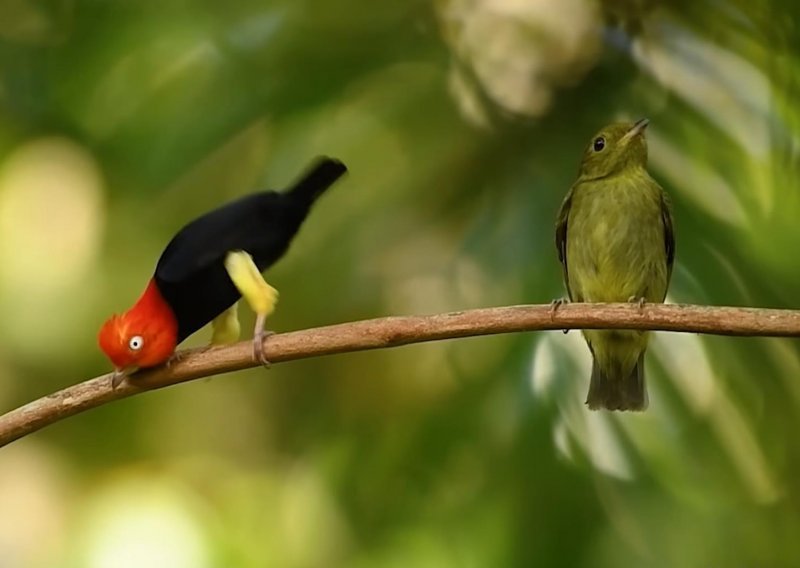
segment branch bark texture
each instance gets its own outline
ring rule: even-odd
[[[273,363],[340,353],[386,348],[438,340],[516,332],[573,329],[626,329],[687,332],[721,335],[791,337],[800,336],[800,311],[747,308],[649,304],[641,308],[631,304],[567,304],[553,311],[550,305],[525,305],[479,309],[424,316],[385,317],[273,335],[265,340],[266,356]],[[169,367],[161,367],[134,375],[112,390],[110,373],[87,380],[36,400],[0,416],[0,447],[65,418],[104,404],[143,392],[213,375],[259,366],[253,356],[252,341],[245,341],[233,345],[183,351],[184,356]]]

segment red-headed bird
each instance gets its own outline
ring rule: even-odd
[[[138,301],[125,313],[111,316],[101,328],[98,337],[99,345],[116,369],[112,383],[115,387],[124,377],[139,369],[160,365],[171,358],[177,345],[209,322],[213,322],[212,344],[238,340],[239,330],[236,303],[243,296],[257,315],[254,336],[254,356],[264,364],[269,364],[263,352],[264,322],[277,303],[277,291],[265,282],[261,274],[284,254],[316,199],[347,171],[345,165],[335,159],[319,158],[305,174],[285,192],[263,191],[240,198],[202,216],[183,227],[169,243],[158,261],[155,272]]]

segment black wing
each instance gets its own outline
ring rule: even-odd
[[[234,250],[245,250],[253,256],[259,266],[270,260],[274,262],[283,251],[300,224],[286,218],[281,195],[274,192],[263,192],[246,196],[210,212],[192,221],[179,231],[166,247],[157,264],[155,275],[161,282],[176,283],[186,282],[210,266],[223,261],[227,253]]]
[[[570,289],[567,262],[567,236],[568,222],[573,194],[573,188],[570,189],[562,204],[557,217],[555,240],[558,254],[558,258],[562,265],[563,277],[569,299],[573,300],[572,294]]]
[[[670,281],[675,257],[675,240],[671,208],[671,204],[668,195],[662,191],[661,204],[661,216],[664,227],[664,234],[667,269],[667,284]]]

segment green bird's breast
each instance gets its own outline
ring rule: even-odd
[[[643,170],[628,172],[604,179],[580,182],[575,186],[567,227],[567,272],[573,301],[594,302],[626,302],[632,297],[643,298],[650,302],[663,302],[669,282],[665,244],[665,231],[661,214],[661,187]]]

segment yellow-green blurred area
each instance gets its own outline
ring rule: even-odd
[[[318,202],[288,254],[266,275],[282,296],[269,328],[279,332],[364,318],[546,301],[564,295],[553,238],[555,215],[592,133],[611,120],[649,117],[650,170],[673,197],[678,257],[669,299],[674,302],[781,307],[800,306],[800,4],[792,0],[282,0],[137,0],[0,0],[0,408],[7,409],[111,369],[96,345],[96,331],[107,316],[130,306],[144,287],[165,244],[183,224],[213,207],[258,188],[283,188],[319,154],[341,158],[351,172]],[[651,406],[643,415],[589,413],[584,406],[590,356],[578,333],[546,332],[461,340],[292,362],[140,395],[76,416],[0,450],[0,566],[13,568],[398,567],[791,567],[800,565],[800,346],[794,341],[656,333],[647,361]],[[202,330],[186,344],[203,345],[210,333]],[[242,308],[245,330],[253,317]]]

